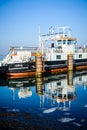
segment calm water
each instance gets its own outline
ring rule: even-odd
[[[67,129],[76,130],[78,129],[85,130],[87,126],[87,73],[85,70],[84,72],[80,72],[64,74],[60,74],[56,75],[48,76],[41,78],[32,78],[14,79],[10,79],[0,78],[0,129],[19,130],[43,130],[41,129],[48,130],[63,130]]]

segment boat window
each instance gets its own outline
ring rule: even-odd
[[[68,44],[71,44],[71,40],[68,40]]]
[[[61,55],[56,55],[56,59],[61,59]]]
[[[63,40],[63,44],[66,44],[66,40]]]
[[[79,58],[82,58],[82,54],[79,54]]]
[[[57,41],[59,46],[60,45],[62,44],[62,40],[59,40]]]
[[[70,44],[75,44],[75,41],[73,40],[68,40],[67,44],[68,42],[68,46]]]
[[[75,44],[76,42],[77,41],[71,40],[71,44]]]

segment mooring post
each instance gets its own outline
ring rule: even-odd
[[[43,69],[42,62],[42,54],[39,52],[37,52],[36,57],[36,76],[39,77],[42,75],[42,67]]]
[[[69,54],[68,55],[68,71],[73,71],[73,54],[71,53]]]

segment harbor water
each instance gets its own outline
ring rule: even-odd
[[[83,71],[72,73],[72,71],[69,71],[71,72],[61,74],[44,76],[42,77],[31,77],[16,79],[0,78],[0,129],[13,130],[66,130],[81,130],[85,130],[87,126],[87,71]]]

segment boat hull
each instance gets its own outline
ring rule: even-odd
[[[74,59],[74,64],[73,67],[74,65],[74,70],[82,70],[87,69],[87,59],[77,59],[75,61]]]
[[[25,72],[13,72],[15,73],[11,72],[7,72],[6,74],[9,79],[9,77],[12,78],[19,78],[31,76],[35,76],[35,71],[27,71]]]
[[[16,63],[10,64],[8,65],[8,69],[6,73],[7,77],[14,78],[22,77],[33,76],[37,75],[35,62],[33,63]],[[67,72],[68,70],[68,68],[67,61],[60,61],[62,62],[58,61],[60,62],[56,61],[46,61],[45,63],[44,61],[44,66],[42,71],[41,73],[45,74],[43,73],[47,74],[50,73],[48,74],[58,73]],[[73,65],[73,70],[82,70],[87,69],[87,65],[86,61],[83,65],[83,62],[79,61],[77,62],[75,61]]]
[[[8,68],[6,73],[7,77],[13,77],[11,78],[16,77],[14,78],[18,77],[16,78],[20,77],[33,76],[35,75],[35,68],[34,64],[36,63],[31,63],[25,62],[23,63],[16,63],[8,64]]]

